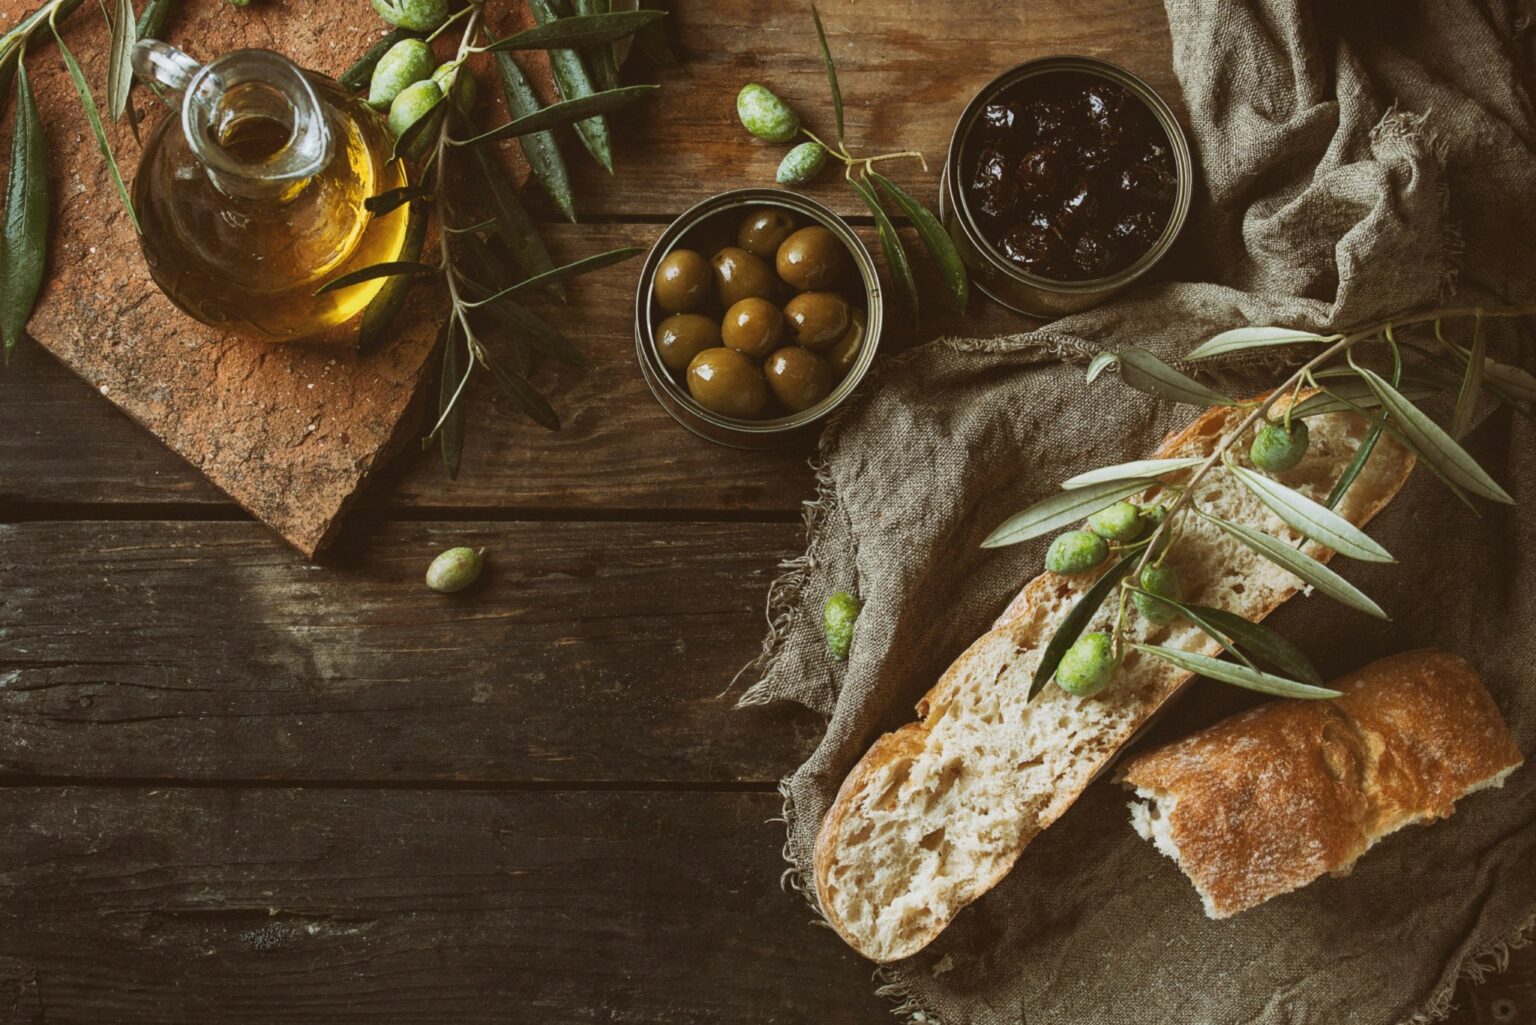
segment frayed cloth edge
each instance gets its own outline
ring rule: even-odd
[[[1441,983],[1420,1008],[1401,1021],[1398,1025],[1432,1025],[1448,1018],[1453,1008],[1452,999],[1460,982],[1465,979],[1476,985],[1507,970],[1511,951],[1531,946],[1536,940],[1536,910],[1533,910],[1518,926],[1463,959],[1452,976]]]

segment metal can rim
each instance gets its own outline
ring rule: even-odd
[[[1105,297],[1133,282],[1157,264],[1172,246],[1187,219],[1193,192],[1193,164],[1187,138],[1172,110],[1160,94],[1136,74],[1106,59],[1082,55],[1053,55],[1029,60],[1002,72],[977,91],[958,117],[948,150],[941,193],[970,242],[995,271],[1032,288],[1063,295],[1104,293]],[[1001,255],[975,222],[962,188],[959,164],[968,136],[987,100],[1017,82],[1044,73],[1075,70],[1098,75],[1123,84],[1148,106],[1169,140],[1174,158],[1177,185],[1174,205],[1162,234],[1143,256],[1123,270],[1106,277],[1067,282],[1031,274]]]
[[[826,418],[848,399],[866,374],[878,348],[883,321],[883,294],[875,262],[860,237],[842,217],[815,199],[785,189],[760,187],[728,190],[699,201],[671,222],[651,247],[640,274],[635,297],[635,352],[645,381],[660,405],[682,426],[708,440],[735,447],[758,448],[780,444]],[[699,406],[672,377],[656,353],[652,303],[653,281],[660,263],[690,231],[706,220],[730,210],[764,205],[783,206],[831,230],[847,246],[859,271],[866,298],[866,334],[862,350],[854,364],[828,397],[806,411],[772,419],[751,421],[720,416]]]

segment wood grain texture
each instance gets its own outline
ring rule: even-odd
[[[3,793],[12,827],[0,839],[0,1021],[60,1025],[142,1022],[157,1025],[288,1025],[292,1023],[540,1023],[544,1025],[719,1023],[881,1022],[888,1019],[862,964],[827,930],[813,927],[805,904],[779,887],[779,797],[770,793],[472,793],[436,791],[22,789]]]
[[[777,563],[799,546],[799,527],[790,524],[394,523],[372,528],[321,566],[307,565],[255,523],[143,522],[116,524],[38,522],[0,528],[0,773],[77,778],[352,781],[771,782],[809,754],[822,725],[806,710],[736,710],[722,693],[764,633],[762,602]],[[488,569],[472,590],[448,597],[427,590],[421,577],[435,553],[458,543],[486,548]]]

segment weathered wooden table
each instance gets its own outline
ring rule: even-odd
[[[0,838],[0,1022],[65,1022],[885,1022],[865,965],[780,887],[777,779],[813,748],[820,722],[794,707],[734,711],[720,692],[762,639],[764,594],[777,562],[799,547],[799,502],[812,491],[806,450],[744,455],[690,437],[651,400],[630,355],[634,263],[581,280],[559,317],[593,360],[590,370],[541,372],[568,426],[550,436],[477,391],[463,475],[449,484],[433,454],[407,456],[367,494],[338,547],[317,566],[305,562],[35,346],[25,345],[0,379],[0,774],[7,825]],[[665,98],[620,119],[621,171],[613,180],[574,158],[587,223],[550,229],[561,256],[651,241],[674,214],[711,191],[769,181],[780,149],[752,143],[734,122],[733,95],[750,78],[770,83],[817,124],[830,117],[809,17],[770,0],[674,3],[683,69],[664,75]],[[843,75],[851,136],[879,149],[918,147],[937,165],[959,106],[996,70],[1037,54],[1077,51],[1111,56],[1177,97],[1163,12],[1153,0],[906,4],[827,0],[822,6]],[[1457,1023],[1536,1021],[1536,957],[1522,951],[1507,974],[1458,994]],[[454,599],[426,593],[419,577],[433,553],[451,544],[485,545],[491,568],[481,587]],[[923,332],[1002,333],[1022,323],[981,301],[965,321],[930,318]],[[866,225],[853,198],[830,181],[811,191]],[[932,196],[936,178],[911,168],[900,179]]]

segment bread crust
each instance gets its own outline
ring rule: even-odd
[[[911,757],[922,748],[936,711],[941,713],[949,690],[963,677],[967,661],[992,639],[1017,630],[1040,611],[1046,597],[1063,579],[1047,571],[1030,580],[994,623],[993,629],[968,648],[915,705],[920,719],[878,739],[852,769],[822,821],[815,844],[813,873],[818,895],[827,893],[828,876],[837,860],[839,838],[848,815],[872,780],[883,774],[896,758]],[[889,951],[872,950],[841,918],[829,900],[817,900],[826,921],[857,952],[883,964],[914,955],[934,939],[963,908],[990,890],[1006,875],[1033,837],[1060,817],[1096,775],[1109,765],[1118,751],[1111,751],[1080,775],[1081,784],[1056,798],[1040,816],[1037,827],[1026,831],[1017,848],[971,890],[953,910],[912,941]],[[1199,442],[1202,451],[1211,452],[1217,440],[1247,412],[1237,407],[1210,408],[1187,426],[1166,436],[1149,458],[1169,457],[1188,445]],[[1365,508],[1358,522],[1367,523],[1398,493],[1414,466],[1412,455],[1403,458],[1401,469],[1379,497]],[[1194,676],[1183,672],[1162,699],[1141,709],[1127,740]],[[1262,619],[1297,592],[1294,588],[1283,591],[1253,618]],[[1289,403],[1284,397],[1272,408],[1281,412]],[[1205,653],[1215,655],[1221,649],[1212,641]],[[1310,391],[1295,396],[1297,402],[1314,393]],[[1333,553],[1324,551],[1319,558],[1326,562]]]
[[[1473,669],[1462,659],[1441,651],[1417,650],[1381,659],[1333,683],[1345,696],[1333,701],[1275,701],[1229,718],[1197,734],[1136,757],[1124,766],[1118,778],[1144,796],[1155,795],[1170,852],[1201,893],[1211,917],[1223,918],[1305,885],[1325,873],[1344,874],[1378,838],[1414,822],[1430,822],[1451,814],[1455,800],[1522,763],[1522,756],[1500,713]]]

